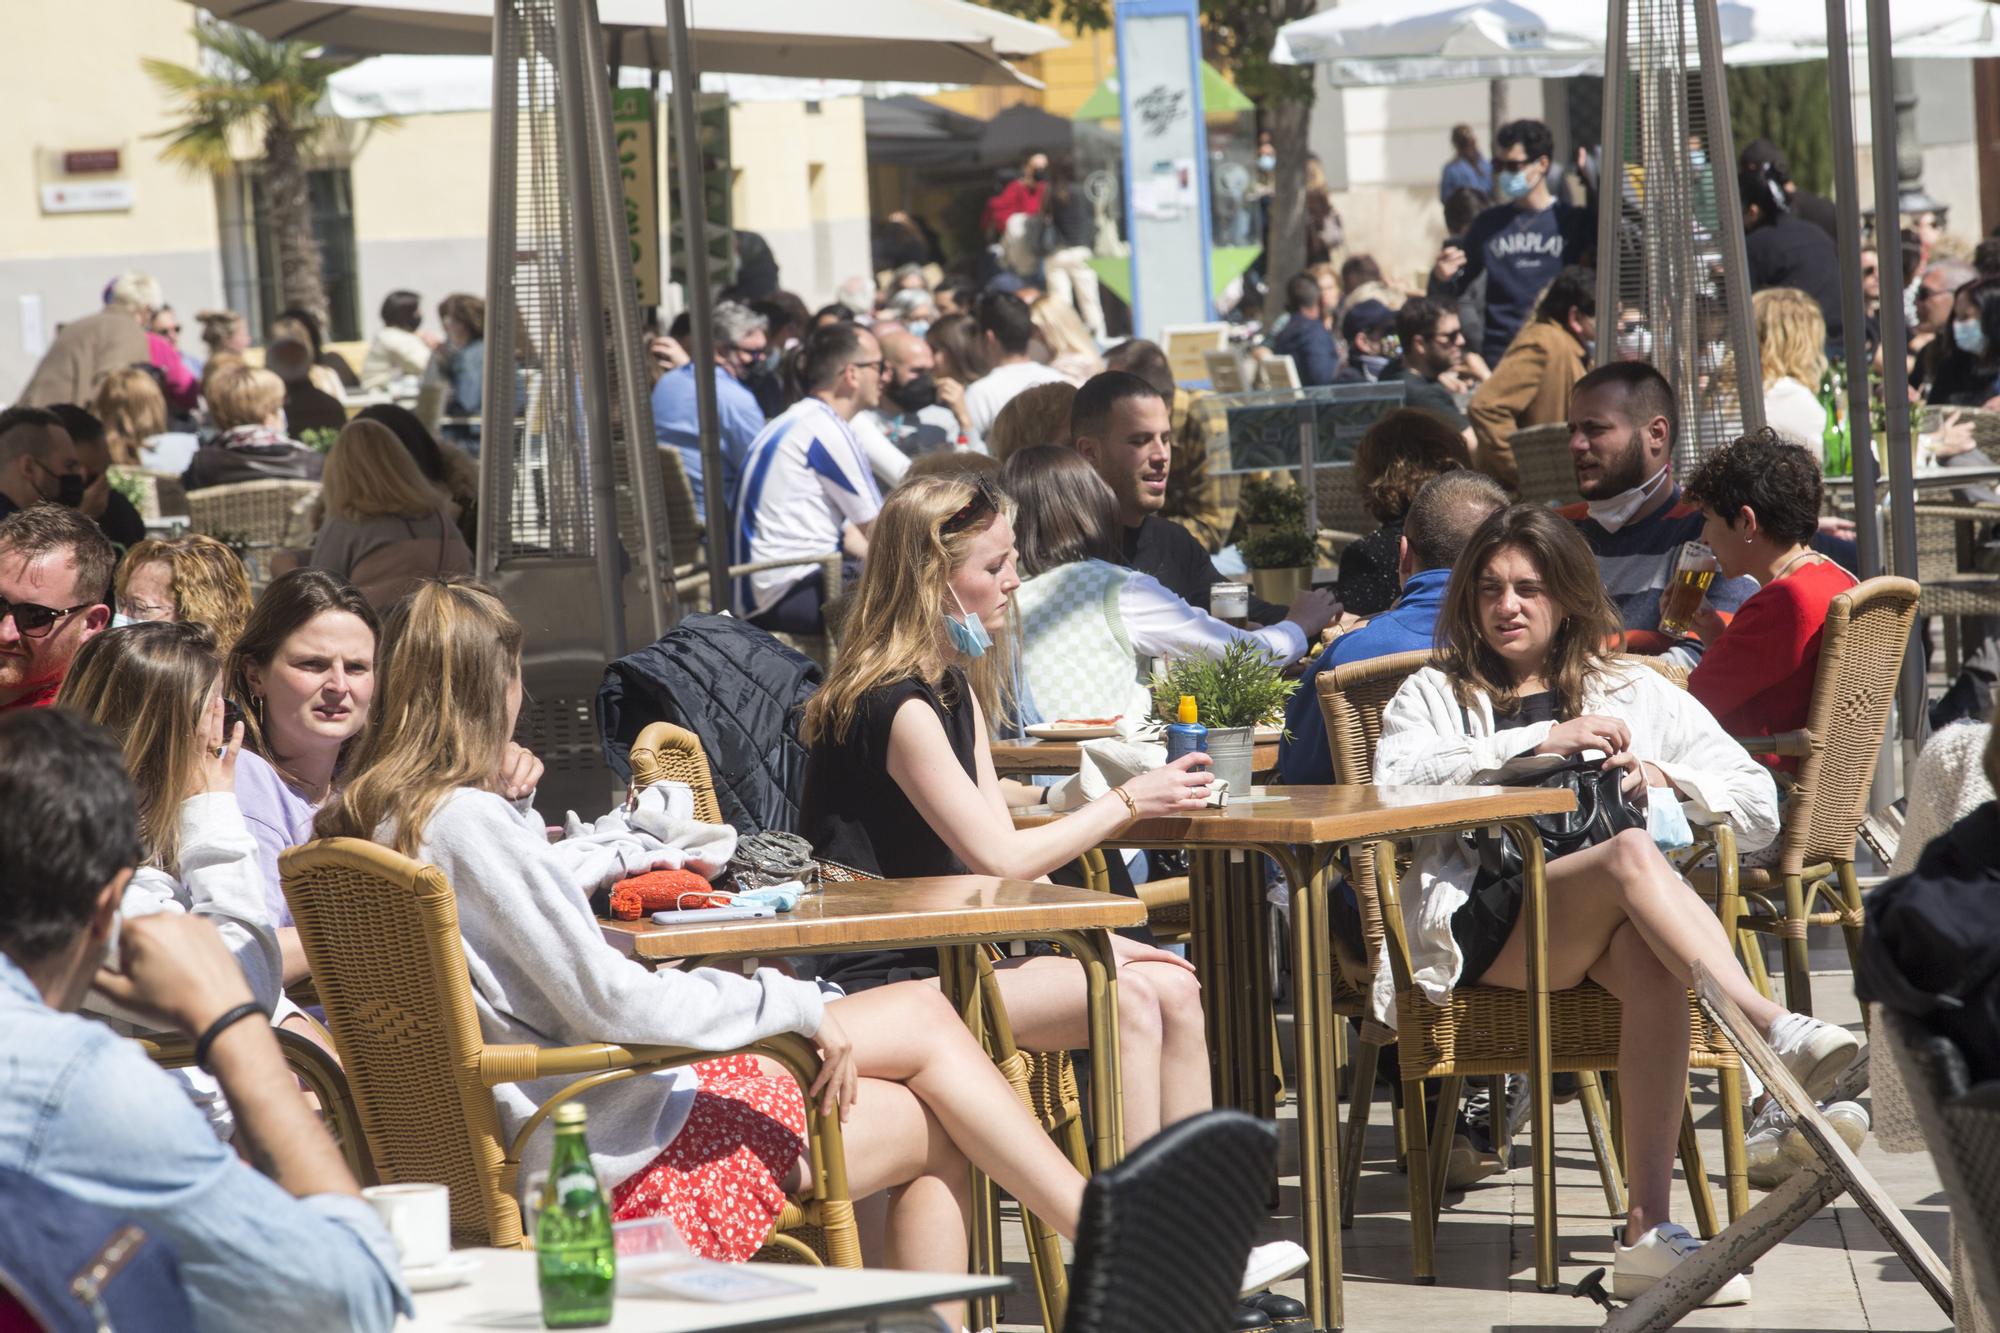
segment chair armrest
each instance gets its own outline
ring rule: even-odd
[[[1798,757],[1806,757],[1812,753],[1817,740],[1810,730],[1798,729],[1770,736],[1742,737],[1733,738],[1750,753]]]
[[[156,1033],[135,1038],[155,1065],[165,1069],[193,1067],[194,1042],[176,1034]]]
[[[792,1034],[781,1034],[733,1050],[709,1050],[668,1046],[625,1046],[606,1042],[562,1047],[542,1047],[524,1044],[488,1045],[481,1049],[477,1073],[486,1087],[547,1077],[576,1075],[576,1079],[542,1104],[514,1136],[507,1155],[516,1162],[526,1142],[560,1104],[597,1086],[637,1075],[733,1055],[748,1054],[765,1056],[784,1066],[807,1094],[821,1067],[817,1047],[808,1039]]]

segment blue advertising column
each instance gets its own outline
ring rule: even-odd
[[[1201,94],[1198,0],[1117,0],[1115,20],[1123,142],[1123,190],[1135,336],[1157,339],[1164,327],[1212,320],[1209,187],[1205,120]]]

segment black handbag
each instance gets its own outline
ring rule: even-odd
[[[1533,816],[1529,821],[1540,834],[1545,862],[1599,844],[1628,829],[1649,827],[1646,812],[1625,796],[1622,770],[1604,768],[1603,760],[1572,756],[1556,767],[1506,782],[1511,787],[1560,787],[1574,794],[1576,808],[1570,812]],[[1511,837],[1491,830],[1475,830],[1463,835],[1478,859],[1483,875],[1493,878],[1514,878],[1522,873],[1522,855]],[[1471,719],[1465,714],[1468,734]]]

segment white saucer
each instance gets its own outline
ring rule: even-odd
[[[481,1265],[478,1259],[467,1256],[454,1255],[436,1264],[421,1266],[405,1266],[402,1271],[405,1284],[412,1293],[440,1290],[460,1285],[468,1281]]]

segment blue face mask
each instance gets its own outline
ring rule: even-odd
[[[120,628],[140,623],[120,612],[114,611],[109,627],[113,629]]]
[[[981,658],[992,644],[993,640],[981,621],[966,612],[954,589],[953,595],[960,608],[962,617],[945,616],[948,633],[953,648],[971,659]]]
[[[1957,347],[1975,357],[1984,356],[1988,347],[1988,340],[1980,320],[1954,320],[1952,327],[1953,340]]]
[[[1510,201],[1518,200],[1527,196],[1532,189],[1525,170],[1500,172],[1496,178],[1496,186],[1502,197]]]
[[[920,338],[926,335],[931,325],[929,320],[914,320],[908,322],[906,326],[911,335]]]

